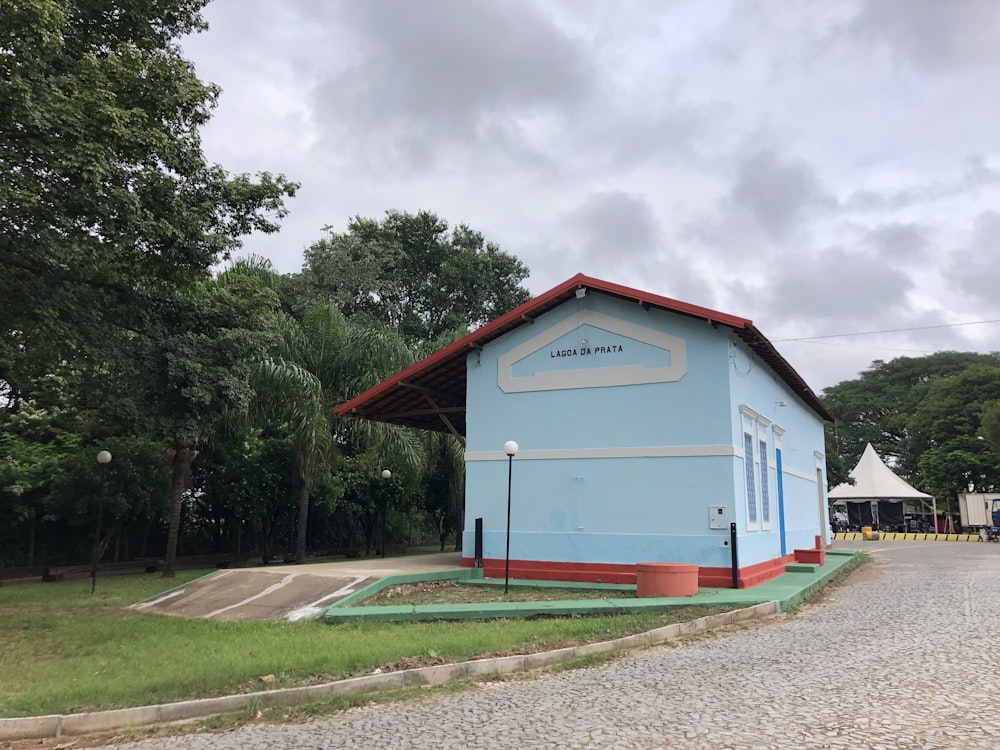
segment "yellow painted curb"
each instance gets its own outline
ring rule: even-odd
[[[942,533],[938,534],[931,533],[894,532],[880,532],[879,541],[937,541],[970,542],[980,541],[979,534]],[[838,532],[833,535],[834,541],[865,541],[863,532]]]

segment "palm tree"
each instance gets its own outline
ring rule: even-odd
[[[307,307],[300,320],[282,312],[271,321],[275,340],[272,356],[257,362],[251,380],[255,395],[247,412],[231,421],[248,421],[260,425],[282,426],[290,435],[294,453],[291,458],[299,502],[295,561],[304,563],[310,498],[323,467],[333,469],[335,453],[343,450],[353,455],[371,452],[373,465],[393,466],[393,472],[419,474],[424,455],[417,435],[409,429],[362,420],[342,420],[333,415],[333,407],[412,363],[412,355],[394,330],[369,325],[346,319],[333,302],[318,302]],[[282,282],[266,259],[254,256],[236,262],[216,280],[222,285],[251,282],[257,287],[277,292]]]
[[[278,356],[261,362],[255,371],[254,384],[257,395],[252,408],[255,414],[269,421],[284,425],[292,437],[294,474],[299,496],[296,561],[305,562],[309,503],[322,465],[331,466],[335,451],[351,444],[351,453],[372,452],[377,466],[392,463],[396,471],[418,471],[423,459],[419,441],[411,430],[385,424],[353,420],[349,422],[334,417],[333,407],[410,363],[411,356],[395,332],[358,325],[345,320],[333,303],[318,303],[307,308],[301,322],[287,316],[281,321],[281,343]]]
[[[421,484],[425,509],[434,521],[442,551],[447,537],[452,529],[456,529],[456,550],[461,550],[461,536],[463,525],[464,471],[464,450],[460,442],[452,435],[441,432],[426,431],[421,437],[427,458]]]

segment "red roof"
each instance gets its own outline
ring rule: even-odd
[[[805,404],[825,420],[833,421],[834,417],[799,375],[749,320],[579,274],[561,284],[534,298],[335,408],[335,413],[419,428],[465,434],[466,392],[466,357],[468,353],[534,319],[573,298],[577,289],[584,288],[641,305],[646,308],[654,307],[732,328],[755,354],[769,366]]]

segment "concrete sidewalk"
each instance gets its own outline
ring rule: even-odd
[[[748,589],[725,589],[703,588],[694,596],[670,598],[615,598],[615,592],[636,590],[634,585],[565,583],[553,581],[511,581],[511,589],[526,586],[608,590],[608,599],[594,599],[526,602],[509,601],[488,603],[380,606],[352,606],[388,586],[427,580],[428,576],[408,575],[381,579],[366,586],[326,608],[323,617],[328,624],[366,620],[383,621],[416,621],[519,618],[542,616],[590,615],[642,611],[652,611],[691,606],[742,608],[773,601],[779,602],[782,611],[794,607],[847,566],[853,564],[862,553],[855,550],[836,549],[827,551],[826,565],[790,564],[783,575]],[[464,569],[453,574],[442,570],[433,578],[463,580],[468,584],[500,586],[504,583],[500,579],[477,580],[479,571]]]
[[[442,571],[461,569],[461,552],[336,561],[297,565],[278,565],[220,570],[134,605],[133,609],[145,612],[182,617],[224,620],[298,620],[315,615],[325,607],[380,579],[396,576],[419,576]]]

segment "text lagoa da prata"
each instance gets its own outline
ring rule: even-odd
[[[557,358],[577,356],[591,356],[612,354],[624,352],[622,345],[609,345],[605,346],[584,347],[558,350],[550,350],[550,358]]]

